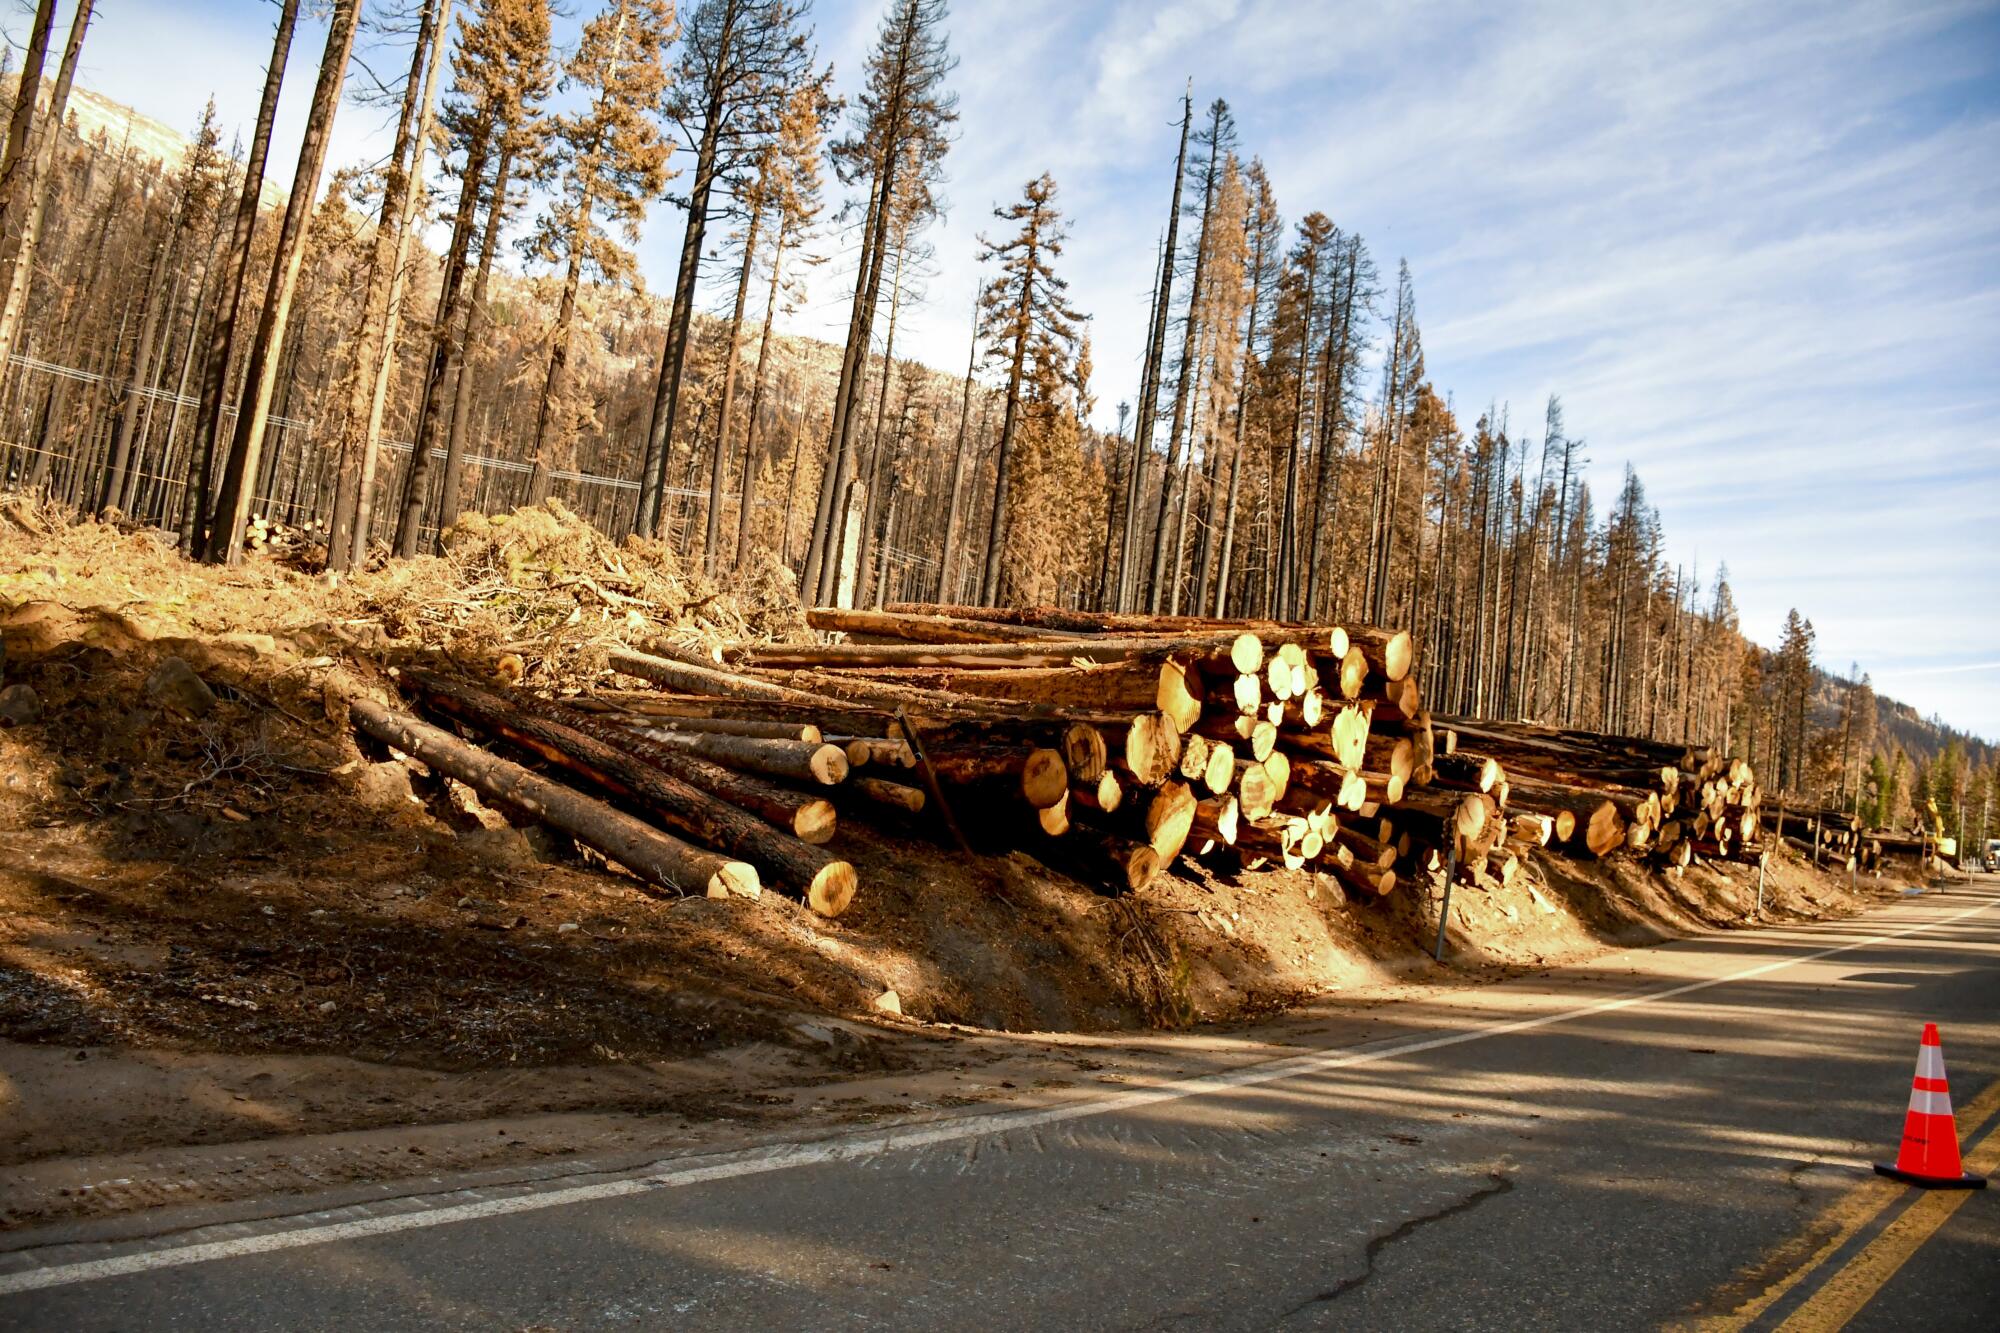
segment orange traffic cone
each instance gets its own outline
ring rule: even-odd
[[[1899,1154],[1895,1167],[1875,1164],[1876,1173],[1926,1188],[1981,1189],[1987,1185],[1985,1178],[1967,1174],[1963,1170],[1937,1024],[1925,1024]]]

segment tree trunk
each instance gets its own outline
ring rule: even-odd
[[[347,702],[353,723],[380,742],[405,752],[473,788],[485,799],[510,805],[585,843],[647,882],[682,894],[733,893],[754,897],[761,887],[755,867],[693,846],[610,807],[508,761],[495,757],[413,717],[391,712],[370,700],[355,698]]]
[[[21,328],[41,230],[48,206],[48,180],[59,151],[67,103],[87,26],[92,16],[94,0],[79,0],[46,115],[41,117],[41,128],[27,150],[28,174],[17,182],[26,211],[18,235],[9,228],[0,235],[0,293],[4,293],[4,303],[0,303],[0,372],[8,367]],[[8,222],[21,210],[14,207],[14,181],[9,180],[0,218]],[[41,12],[37,13],[37,34],[41,34]],[[33,101],[28,101],[28,111],[34,113]],[[35,60],[38,75],[41,61]]]
[[[720,521],[724,479],[729,457],[728,447],[740,359],[741,333],[750,281],[763,214],[763,194],[760,190],[752,209],[746,230],[743,261],[739,275],[729,332],[722,391],[710,478],[707,512],[705,518],[703,557],[706,572],[713,577],[719,563]],[[754,447],[746,441],[746,451]],[[746,490],[745,507],[749,503]]]
[[[503,142],[498,162],[482,240],[481,256],[471,296],[464,314],[464,333],[456,340],[457,373],[440,487],[438,526],[440,548],[445,534],[457,518],[465,464],[463,448],[472,398],[470,352],[477,347],[481,334],[492,266],[506,212],[506,200],[514,154],[511,142]]]
[[[406,474],[394,540],[396,556],[406,559],[417,554],[423,515],[427,506],[431,466],[430,451],[443,425],[445,380],[464,363],[464,281],[478,213],[478,199],[494,131],[491,109],[482,108],[467,145],[459,199],[441,281],[436,319],[432,330],[431,353],[418,407],[410,463]]]
[[[250,503],[270,404],[274,393],[278,354],[283,342],[293,296],[303,259],[313,202],[355,32],[361,0],[336,0],[328,40],[275,255],[271,280],[246,369],[246,387],[210,526],[210,539],[204,557],[214,563],[236,563],[241,559],[244,523]]]
[[[210,489],[222,426],[223,403],[251,253],[251,247],[278,100],[300,0],[283,0],[261,101],[227,253],[223,260],[222,285],[216,296],[217,313],[211,325],[190,458],[191,470],[183,497],[181,525],[184,551],[199,559],[206,559],[210,544]],[[239,404],[239,416],[249,405]]]
[[[1138,517],[1143,500],[1144,478],[1149,466],[1168,320],[1188,140],[1191,128],[1192,108],[1191,84],[1183,99],[1183,117],[1169,217],[1165,238],[1135,435],[1133,463],[1128,483],[1124,545],[1121,560],[1119,610],[1134,610],[1139,596]]]
[[[446,714],[523,749],[614,794],[644,806],[649,813],[696,841],[741,857],[805,899],[820,914],[831,917],[841,914],[853,897],[857,881],[853,866],[666,770],[561,720],[562,710],[517,695],[511,700],[427,673],[412,672],[411,681],[426,700]]]

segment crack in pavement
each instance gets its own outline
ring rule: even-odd
[[[1363,1271],[1301,1302],[1281,1315],[1279,1321],[1288,1320],[1313,1306],[1331,1302],[1359,1287],[1374,1275],[1379,1253],[1390,1245],[1406,1238],[1427,1225],[1470,1211],[1488,1199],[1511,1191],[1514,1182],[1500,1170],[1488,1172],[1489,1184],[1460,1200],[1432,1213],[1408,1219],[1389,1232],[1371,1237],[1366,1246]]]

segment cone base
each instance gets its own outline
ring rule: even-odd
[[[1987,1178],[1968,1174],[1958,1177],[1935,1177],[1904,1171],[1892,1166],[1876,1163],[1873,1168],[1877,1174],[1928,1189],[1954,1189],[1975,1190],[1987,1188]]]

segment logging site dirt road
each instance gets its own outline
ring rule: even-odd
[[[593,1162],[541,1181],[431,1178],[394,1197],[280,1201],[265,1215],[151,1235],[89,1232],[0,1255],[0,1325],[18,1328],[204,1327],[1439,1327],[1990,1328],[2000,1296],[2000,1191],[1925,1195],[1871,1175],[1868,1164],[1894,1154],[1921,1023],[1940,1023],[1969,1168],[1992,1172],[2000,1158],[2000,878],[1982,875],[1899,898],[1850,919],[1695,937],[1481,987],[1369,1008],[1333,1005],[1242,1031],[1053,1041],[1022,1037],[1011,1061],[977,1069],[978,1110],[935,1109],[852,1134],[798,1132],[639,1163]]]

